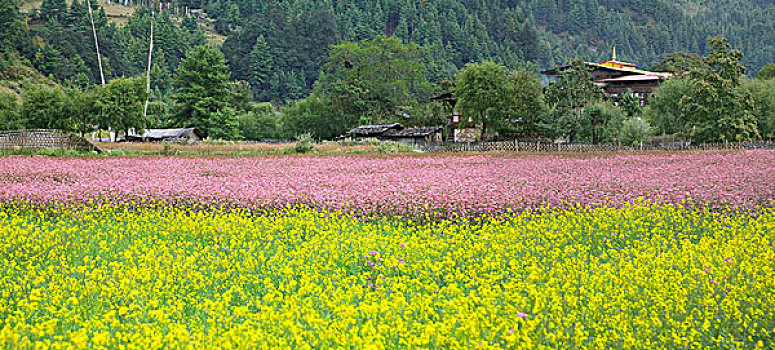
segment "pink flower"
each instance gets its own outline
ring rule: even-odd
[[[373,256],[378,254],[378,252],[374,250],[370,250],[369,253],[369,255]]]
[[[518,317],[523,318],[521,319],[526,319],[528,315],[522,312],[519,312],[515,315]]]
[[[516,209],[567,207],[575,203],[596,206],[618,206],[643,199],[661,203],[682,203],[688,206],[714,207],[731,205],[746,208],[772,204],[775,197],[775,151],[757,150],[723,154],[633,155],[576,158],[553,157],[506,157],[494,155],[440,155],[432,157],[400,156],[383,162],[365,157],[286,157],[264,158],[227,157],[215,159],[175,157],[153,158],[87,158],[81,159],[0,157],[0,177],[27,178],[32,180],[5,182],[0,187],[0,203],[21,199],[34,204],[46,204],[50,202],[85,203],[92,200],[114,208],[122,205],[110,201],[135,201],[140,206],[162,202],[173,203],[207,203],[215,207],[285,207],[289,203],[303,203],[323,210],[341,210],[342,214],[367,215],[421,215],[431,212],[440,217],[454,218],[511,212]],[[202,171],[227,174],[216,181],[210,176],[201,176]],[[396,178],[417,180],[396,183]],[[713,174],[701,178],[695,174]],[[677,176],[663,176],[666,172]]]

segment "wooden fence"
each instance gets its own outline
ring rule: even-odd
[[[434,152],[478,152],[501,151],[535,153],[546,153],[550,152],[571,153],[600,152],[639,151],[689,151],[712,150],[735,150],[758,149],[775,149],[775,141],[734,142],[712,143],[707,143],[692,145],[674,143],[669,145],[649,145],[625,146],[614,144],[593,145],[585,144],[562,144],[534,142],[502,141],[496,142],[461,143],[446,145],[435,145],[424,147],[425,151]]]
[[[101,152],[101,150],[90,142],[85,139],[60,130],[52,129],[29,129],[24,130],[0,131],[0,149],[18,148],[35,149],[44,149],[48,148],[65,149],[73,149],[85,151],[92,151]]]

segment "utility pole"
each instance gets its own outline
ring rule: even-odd
[[[150,79],[150,74],[152,58],[153,44],[153,32],[155,17],[152,17],[150,28],[150,35],[149,46],[148,61],[146,78],[146,91],[147,95],[144,108],[144,121],[147,117],[147,113],[149,102],[151,90]]]
[[[87,0],[87,4],[94,38],[96,51],[98,62],[101,80],[101,84],[104,89],[106,83],[105,79],[102,65],[102,61],[100,52],[97,37],[96,28],[94,23],[92,7],[91,8],[90,0]]]

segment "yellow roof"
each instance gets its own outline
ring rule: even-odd
[[[613,66],[604,64],[605,63],[585,62],[586,65],[597,67],[608,69],[618,70],[619,71],[634,72],[638,74],[648,75],[653,74],[657,74],[654,72],[648,71],[635,68],[635,65],[620,67]],[[621,61],[617,63],[622,63]]]

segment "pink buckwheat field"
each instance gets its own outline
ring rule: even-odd
[[[724,154],[659,155],[626,155],[592,158],[577,158],[542,156],[515,157],[491,155],[419,157],[401,156],[378,158],[354,156],[328,157],[221,157],[57,158],[0,158],[0,201],[19,200],[40,203],[64,203],[90,201],[213,203],[224,206],[267,208],[301,204],[328,210],[342,210],[349,213],[407,214],[438,213],[461,215],[547,207],[553,208],[573,206],[615,206],[645,200],[661,203],[682,203],[694,206],[720,207],[727,206],[751,208],[770,205],[775,197],[775,153],[766,150]]]

